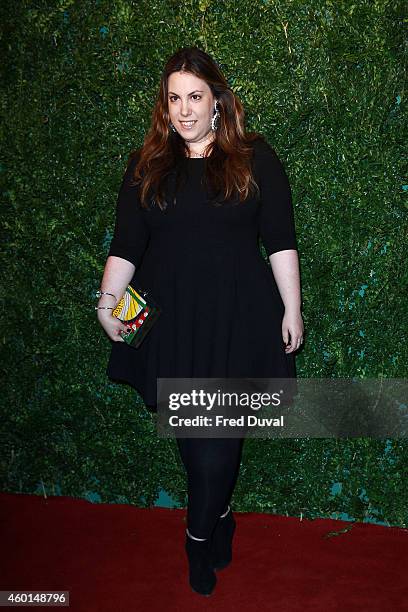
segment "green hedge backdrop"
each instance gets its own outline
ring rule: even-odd
[[[2,341],[1,481],[4,491],[78,496],[95,501],[126,502],[141,506],[160,504],[186,506],[186,479],[174,440],[158,439],[152,418],[132,388],[112,383],[104,375],[111,343],[96,320],[94,292],[99,286],[113,229],[116,198],[129,151],[143,144],[164,62],[179,47],[197,45],[214,57],[246,108],[246,129],[262,132],[284,162],[292,187],[301,264],[303,305],[306,340],[296,359],[299,377],[405,378],[407,361],[406,242],[403,166],[404,120],[404,2],[382,0],[340,1],[320,0],[186,1],[64,0],[10,1],[1,3],[2,107],[3,111],[1,177],[3,206]],[[252,439],[245,442],[241,471],[233,499],[236,510],[273,512],[306,517],[327,516],[407,526],[408,493],[406,488],[408,449],[405,439],[304,439],[268,440]]]

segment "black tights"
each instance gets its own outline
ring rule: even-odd
[[[227,511],[239,471],[243,438],[176,438],[181,458],[186,469],[188,480],[188,497],[187,524],[190,534],[197,538],[209,538],[220,515]]]

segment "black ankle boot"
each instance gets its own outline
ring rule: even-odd
[[[191,538],[186,534],[185,548],[189,563],[189,580],[191,588],[198,594],[209,596],[212,592],[216,584],[217,579],[212,566],[210,551],[210,540],[198,541]]]
[[[215,570],[222,570],[230,564],[232,560],[232,542],[236,526],[236,522],[230,509],[228,513],[225,517],[219,519],[214,530],[211,541],[210,550],[212,566]]]

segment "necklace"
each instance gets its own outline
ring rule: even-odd
[[[205,157],[204,153],[197,154],[197,153],[195,154],[190,152],[190,153],[189,157],[192,158],[192,157],[197,158],[203,158]],[[206,142],[205,139],[204,142]],[[202,140],[201,142],[203,142]]]

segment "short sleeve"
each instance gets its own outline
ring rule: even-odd
[[[258,178],[260,182],[260,198],[259,233],[268,256],[278,251],[290,249],[298,250],[295,228],[294,215],[291,190],[288,178],[283,165],[275,151],[266,141],[262,140],[257,143],[256,157],[257,161]]]
[[[137,268],[141,262],[143,255],[148,243],[150,233],[145,216],[145,212],[140,205],[138,186],[134,186],[130,185],[139,156],[138,150],[129,160],[118,195],[116,207],[116,216],[114,232],[109,249],[108,256],[115,256],[120,257],[129,261]]]

